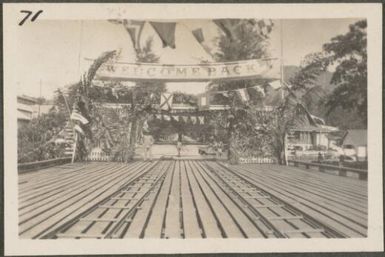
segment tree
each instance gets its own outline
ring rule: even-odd
[[[224,115],[219,113],[216,118],[219,125],[221,122],[226,124],[225,128],[227,132],[225,138],[227,138],[226,142],[228,146],[228,157],[231,162],[237,162],[237,158],[236,154],[237,150],[253,148],[249,141],[252,131],[248,128],[253,126],[248,121],[253,120],[254,113],[249,111],[243,111],[249,109],[255,109],[260,102],[262,95],[258,92],[254,94],[252,100],[246,103],[239,99],[239,97],[233,92],[223,101],[230,105],[230,110]],[[220,35],[218,44],[219,52],[214,56],[217,61],[233,61],[262,58],[267,56],[267,49],[266,38],[260,34],[253,24],[246,20],[239,20],[231,29],[232,34],[231,38],[226,35]],[[247,79],[249,80],[242,80],[224,81],[210,86],[208,91],[227,90],[232,90],[242,88],[247,88],[267,82],[263,80]],[[222,120],[220,123],[218,119]]]
[[[338,107],[355,110],[360,117],[365,121],[367,120],[367,34],[366,32],[367,24],[366,20],[361,20],[349,26],[349,32],[343,35],[336,36],[328,43],[324,44],[323,49],[329,56],[326,60],[326,65],[337,65],[331,82],[338,86],[326,100],[325,103],[328,108],[328,115]]]

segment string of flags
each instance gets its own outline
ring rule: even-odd
[[[175,34],[177,22],[159,22],[149,21],[149,23],[152,27],[161,40],[164,47],[176,48],[175,39]],[[146,21],[140,20],[113,20],[108,20],[115,24],[120,24],[124,26],[130,37],[132,41],[133,45],[136,50],[140,49],[140,39],[144,25],[145,25]],[[232,40],[234,39],[234,32],[236,28],[240,25],[241,19],[215,19],[211,21],[220,28],[220,30],[228,37]],[[265,38],[268,38],[269,33],[271,32],[274,24],[271,19],[247,19],[248,23],[255,27],[255,31]],[[198,43],[202,45],[205,50],[209,53],[207,46],[204,44],[205,40],[204,32],[202,28],[191,29],[191,32]]]
[[[201,125],[205,123],[205,118],[206,117],[197,115],[198,116],[191,115],[187,115],[169,114],[153,114],[153,119],[159,120],[170,121],[174,121],[188,123],[197,124],[201,124]]]

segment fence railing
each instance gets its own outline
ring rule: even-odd
[[[320,172],[324,172],[328,170],[338,171],[338,175],[341,176],[347,176],[347,172],[358,174],[358,178],[361,180],[367,180],[368,176],[368,172],[367,170],[352,168],[351,167],[337,166],[324,164],[311,162],[307,162],[292,160],[288,160],[289,164],[293,164],[295,167],[299,167],[301,165],[305,166],[306,170],[312,167],[317,167]]]
[[[63,164],[72,162],[71,161],[71,157],[64,157],[66,158],[61,158],[45,160],[41,161],[31,162],[18,164],[18,173],[22,173],[32,171],[39,169],[46,168]]]

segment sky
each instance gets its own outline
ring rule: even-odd
[[[38,20],[33,23],[27,23],[19,28],[16,35],[18,39],[16,47],[18,53],[14,56],[19,64],[16,68],[18,76],[17,81],[18,95],[26,95],[36,97],[52,98],[55,90],[64,86],[78,81],[82,73],[86,71],[91,63],[88,59],[96,59],[103,51],[121,49],[121,61],[133,62],[135,58],[131,41],[123,26],[100,20],[67,21],[63,20]],[[348,32],[348,25],[358,21],[355,19],[296,19],[294,20],[273,20],[274,26],[269,41],[269,51],[273,57],[280,58],[282,48],[283,64],[298,66],[305,55],[322,50],[322,44],[328,42],[332,37]],[[212,61],[212,57],[207,54],[191,33],[192,29],[203,28],[203,32],[208,45],[213,47],[220,32],[215,24],[209,20],[176,20],[176,49],[163,48],[160,39],[148,22],[144,27],[141,39],[142,44],[149,38],[153,38],[153,50],[160,58],[160,63],[177,64],[194,64],[206,60]],[[166,83],[169,91],[179,91],[196,94],[204,91],[207,84],[206,82],[195,83]]]

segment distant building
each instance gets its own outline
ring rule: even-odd
[[[18,96],[17,99],[17,120],[18,126],[23,126],[27,124],[32,120],[33,116],[33,111],[34,113],[33,107],[36,103],[36,101],[34,98],[26,96],[22,95],[24,96]]]
[[[354,129],[350,130],[347,130],[345,135],[342,140],[342,147],[344,151],[345,152],[349,152],[357,157],[357,160],[362,161],[367,160],[367,130],[363,129]]]

